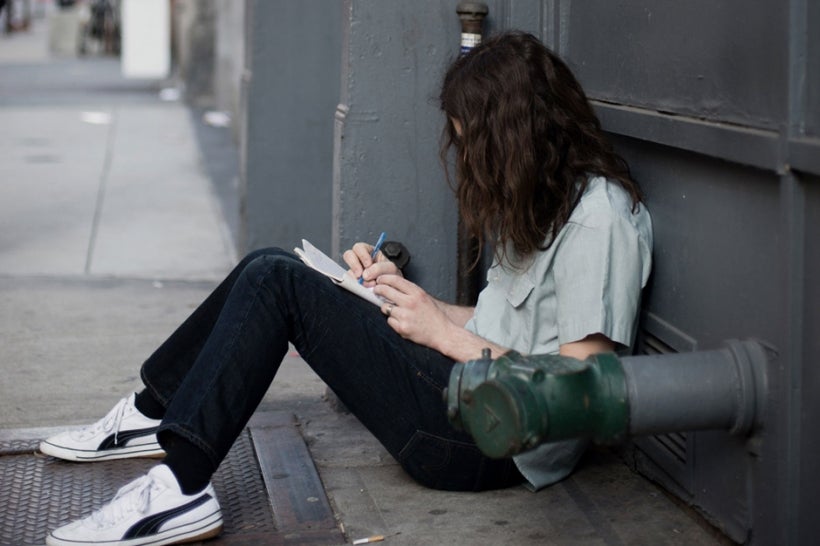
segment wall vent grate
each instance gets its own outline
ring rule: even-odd
[[[633,442],[636,447],[649,461],[688,493],[692,494],[693,468],[694,436],[685,432],[676,432],[639,438]],[[639,355],[652,355],[669,354],[696,350],[696,342],[655,315],[647,312],[642,316],[642,326],[638,335],[635,353]]]

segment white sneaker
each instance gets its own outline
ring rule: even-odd
[[[156,432],[161,420],[149,419],[139,412],[134,405],[135,395],[131,393],[131,397],[122,399],[102,420],[78,430],[67,431],[48,438],[40,443],[40,451],[45,454],[70,461],[87,462],[136,457],[162,457],[165,453],[157,441]]]
[[[221,532],[223,523],[220,507],[211,483],[201,492],[191,495],[183,495],[175,477],[165,464],[153,467],[148,473],[120,489],[112,501],[84,519],[76,521],[55,530],[46,537],[46,544],[52,546],[75,546],[86,544],[97,546],[132,545],[147,545],[156,546],[197,541],[217,536]]]

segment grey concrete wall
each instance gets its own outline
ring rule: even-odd
[[[175,72],[184,84],[185,97],[189,103],[199,106],[213,106],[215,69],[214,58],[215,54],[216,18],[215,0],[178,0],[173,3],[172,20],[172,45],[176,62]]]
[[[460,27],[453,3],[433,0],[399,3],[376,0],[347,0],[345,4],[341,102],[336,112],[333,249],[336,254],[358,240],[374,241],[383,229],[390,239],[404,242],[413,256],[407,274],[434,295],[452,299],[455,289],[455,264],[456,208],[438,160],[438,142],[443,119],[438,110],[436,97],[443,71],[459,49]]]
[[[339,70],[341,42],[341,3],[322,0],[291,1],[287,0],[249,0],[246,5],[247,36],[246,67],[241,145],[244,235],[239,246],[245,250],[273,245],[291,249],[304,237],[323,249],[330,249],[332,184],[333,116],[339,97]]]
[[[196,6],[191,4],[193,0],[178,0],[172,4],[171,15],[171,34],[172,61],[174,64],[174,70],[178,73],[181,67],[188,64],[190,56],[190,46],[187,39],[188,33],[194,19]]]
[[[234,0],[216,0],[215,44],[214,83],[215,106],[219,109],[230,113],[232,120],[238,120],[241,112],[242,80],[245,64],[245,2]],[[234,137],[238,138],[240,124],[235,122],[232,126]]]

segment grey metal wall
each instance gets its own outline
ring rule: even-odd
[[[820,273],[820,260],[814,238],[820,231],[820,42],[820,4],[809,0],[694,0],[686,3],[668,0],[489,0],[489,31],[516,27],[534,32],[567,59],[592,97],[602,121],[645,189],[656,229],[655,272],[646,298],[642,337],[646,351],[684,351],[717,347],[728,338],[759,337],[776,345],[780,355],[772,381],[766,428],[760,436],[746,442],[716,431],[646,439],[634,450],[640,467],[702,512],[735,540],[761,544],[810,544],[816,539],[820,522],[813,514],[820,482],[817,423],[820,418],[820,372],[808,359],[820,349],[820,289],[814,281]],[[360,238],[373,238],[382,229],[411,246],[417,279],[435,294],[450,298],[454,291],[455,207],[436,160],[437,135],[442,120],[433,101],[443,67],[457,47],[459,28],[454,1],[385,2],[377,0],[346,0],[344,14],[341,104],[336,112],[333,248],[337,252]]]
[[[341,3],[322,0],[246,0],[246,64],[240,145],[242,157],[242,215],[244,232],[239,245],[244,250],[273,245],[291,249],[304,237],[321,248],[330,248],[333,147],[333,113],[338,103],[341,37]]]
[[[655,269],[646,300],[643,334],[652,352],[717,347],[723,339],[754,336],[771,342],[780,350],[779,366],[774,376],[765,432],[749,442],[713,432],[647,439],[637,443],[639,466],[703,512],[735,540],[764,544],[813,544],[820,526],[814,515],[820,472],[813,460],[818,452],[819,374],[808,358],[818,347],[820,295],[813,280],[818,272],[818,253],[812,237],[818,232],[820,155],[818,136],[820,108],[819,4],[805,0],[782,2],[774,0],[711,2],[585,0],[586,1],[500,2],[490,6],[497,27],[525,26],[539,34],[568,60],[595,103],[601,119],[646,191],[655,226]]]

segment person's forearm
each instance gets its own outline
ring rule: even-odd
[[[482,357],[482,349],[490,348],[492,358],[497,358],[509,350],[493,343],[463,328],[473,316],[475,307],[451,304],[435,299],[436,304],[452,323],[454,327],[440,337],[437,349],[443,354],[458,362],[464,362]]]
[[[436,304],[439,308],[448,318],[452,322],[461,327],[465,325],[474,314],[474,307],[462,306],[446,303],[433,297]]]
[[[491,358],[497,358],[505,353],[509,351],[509,349],[491,342],[453,323],[452,325],[446,332],[442,332],[437,341],[435,349],[457,362],[464,362],[481,358],[483,349],[488,348],[491,350]]]

